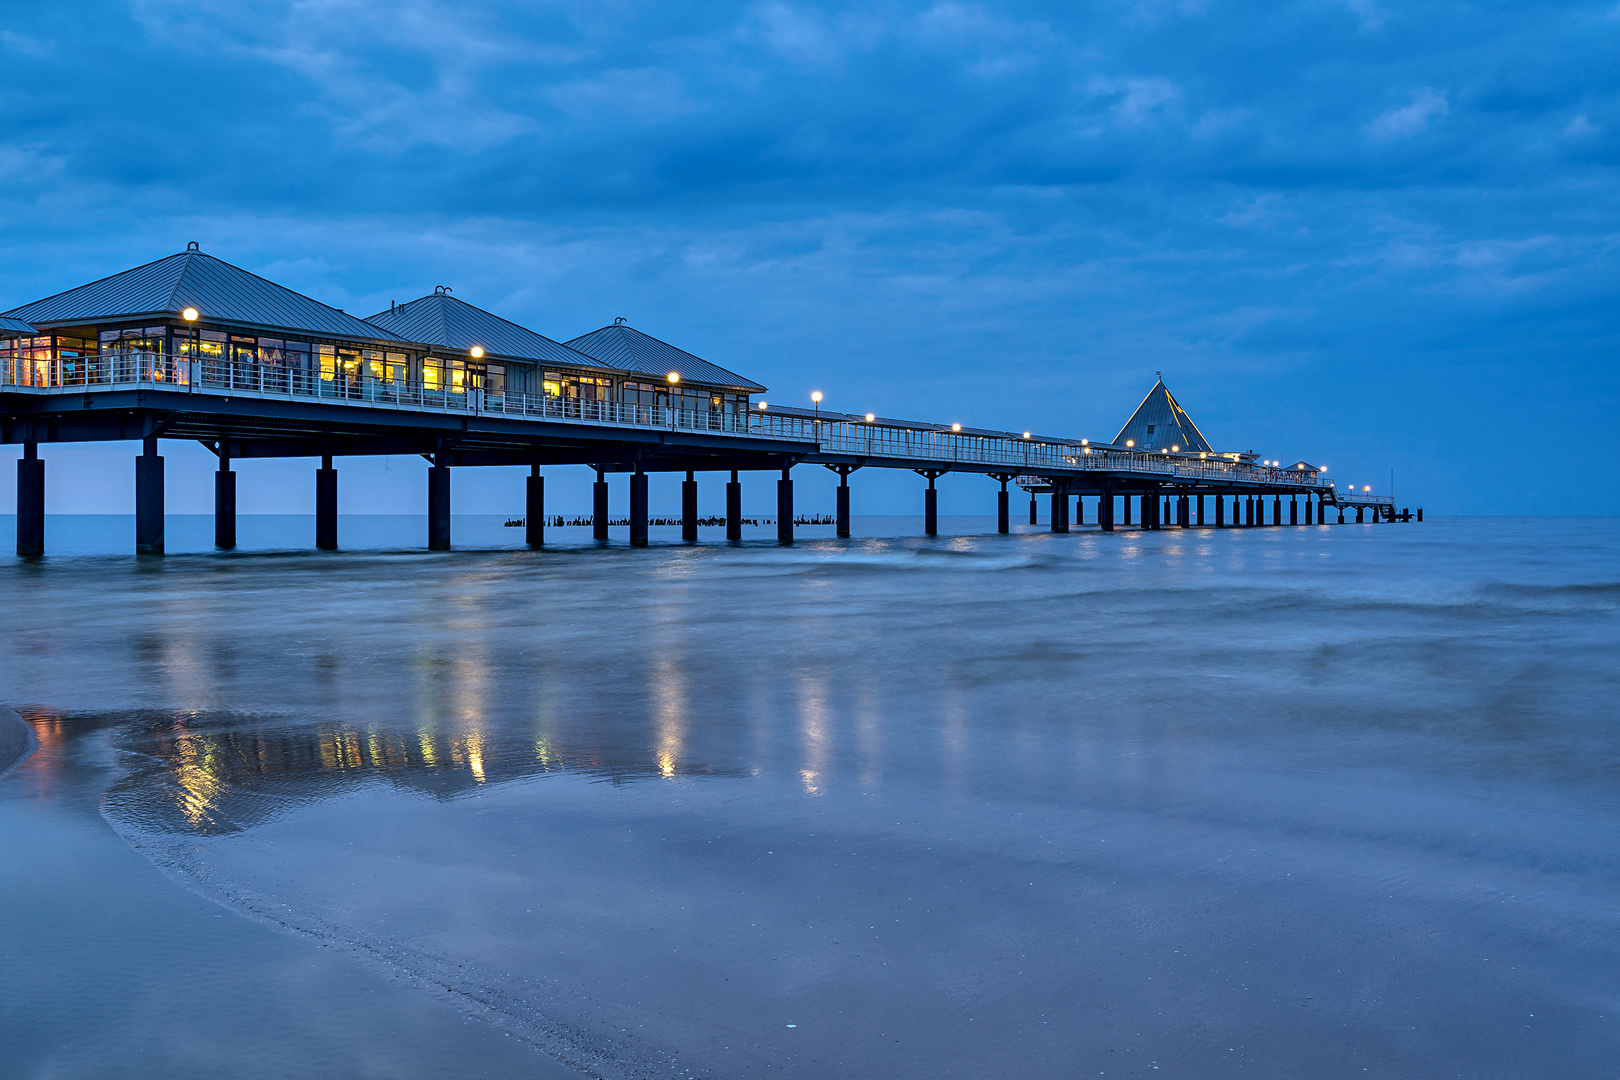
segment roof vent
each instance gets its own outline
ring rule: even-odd
[[[187,249],[186,247],[187,252],[200,252],[200,248],[198,242],[194,241],[188,242]]]
[[[442,295],[451,293],[453,291],[451,287],[442,285],[440,285],[435,287],[435,295]]]

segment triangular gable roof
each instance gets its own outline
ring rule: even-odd
[[[651,375],[662,381],[672,371],[684,381],[750,391],[763,391],[767,388],[737,374],[621,323],[615,323],[566,342],[569,347],[584,353],[611,367],[621,370]]]
[[[220,322],[366,340],[390,341],[393,337],[374,325],[204,253],[188,250],[1,313],[40,326],[82,324],[150,316],[177,316],[187,307],[197,308],[203,322]]]
[[[1116,446],[1123,446],[1127,440],[1134,441],[1135,449],[1156,450],[1179,447],[1181,452],[1213,452],[1213,448],[1169,392],[1161,376],[1113,441]]]
[[[528,360],[574,367],[598,368],[602,366],[586,355],[494,314],[441,292],[436,292],[371,316],[366,320],[397,336],[413,342],[462,351],[481,346],[489,356]]]

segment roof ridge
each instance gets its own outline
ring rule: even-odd
[[[185,284],[194,263],[192,256],[202,254],[200,249],[195,251],[189,249],[180,253],[184,260],[180,273],[176,277],[168,299],[169,306],[168,310],[181,311],[179,296],[182,288]]]

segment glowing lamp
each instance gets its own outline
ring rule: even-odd
[[[875,422],[875,414],[868,412],[865,417],[866,421],[869,423]]]
[[[182,313],[182,317],[185,321],[192,322],[196,321],[199,317],[199,313],[197,309],[193,307],[186,307]]]
[[[823,394],[819,391],[813,391],[810,396],[813,403],[819,404],[823,399]]]
[[[667,380],[671,385],[680,383],[680,376],[678,372],[672,371],[667,374]]]
[[[960,423],[953,423],[952,428],[952,432],[960,432],[961,428]]]

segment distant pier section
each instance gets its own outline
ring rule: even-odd
[[[936,480],[947,473],[973,473],[997,480],[998,529],[1011,531],[1011,483],[1030,495],[1029,521],[1036,525],[1040,496],[1048,496],[1050,528],[1064,533],[1091,520],[1099,529],[1292,525],[1413,520],[1387,496],[1339,489],[1319,466],[1212,448],[1160,379],[1115,438],[1107,443],[820,410],[778,406],[763,399],[766,387],[618,321],[562,343],[457,298],[448,287],[361,319],[203,253],[193,244],[187,250],[0,314],[0,442],[19,445],[16,548],[21,555],[43,554],[45,473],[41,443],[140,440],[135,466],[137,552],[160,555],[164,549],[164,475],[161,439],[192,439],[215,453],[215,540],[225,550],[236,544],[236,459],[286,457],[316,459],[315,547],[337,549],[337,461],[356,455],[419,454],[429,460],[427,547],[449,549],[451,470],[479,466],[528,466],[523,519],[528,544],[544,544],[544,466],[583,465],[596,470],[591,524],[598,540],[609,535],[609,474],[629,474],[629,541],[648,543],[648,474],[682,472],[682,536],[698,538],[697,474],[726,473],[726,537],[742,536],[741,473],[775,473],[777,539],[792,542],[795,522],[792,469],[820,465],[839,474],[834,522],[839,536],[850,536],[849,481],[862,468],[910,469],[923,478],[924,531],[938,533]]]

